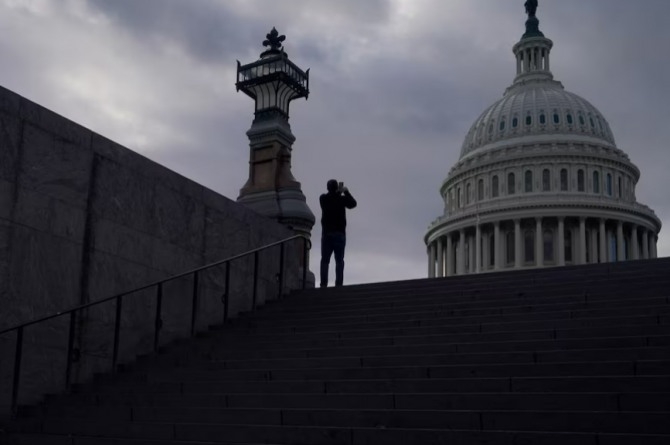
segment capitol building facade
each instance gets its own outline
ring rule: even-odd
[[[500,99],[483,112],[470,128],[461,149],[460,159],[450,170],[440,189],[444,204],[444,213],[430,225],[424,239],[428,249],[428,276],[438,277],[497,271],[654,258],[661,222],[651,209],[636,201],[635,188],[641,173],[625,153],[617,147],[609,124],[600,112],[586,100],[565,90],[562,84],[554,79],[550,69],[550,53],[554,43],[542,34],[533,9],[526,24],[526,32],[513,49],[516,60],[516,77]]]

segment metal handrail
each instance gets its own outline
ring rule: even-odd
[[[310,239],[306,235],[298,234],[285,239],[268,244],[246,252],[147,284],[112,296],[14,326],[0,331],[0,335],[17,331],[11,406],[12,412],[16,414],[19,388],[23,341],[23,332],[26,327],[70,314],[70,320],[67,356],[67,365],[65,383],[66,388],[70,386],[71,365],[73,358],[74,335],[77,313],[91,307],[111,301],[116,299],[116,313],[113,352],[112,359],[112,370],[116,367],[117,362],[121,319],[122,297],[155,287],[157,299],[154,340],[154,351],[158,351],[159,343],[159,335],[162,325],[161,313],[162,307],[162,292],[164,283],[184,277],[194,275],[193,285],[191,326],[190,335],[195,335],[196,318],[198,295],[198,273],[225,264],[225,290],[223,295],[224,313],[223,317],[224,321],[228,318],[228,301],[230,269],[231,262],[254,254],[254,270],[252,304],[252,309],[256,307],[259,253],[273,247],[280,246],[280,260],[278,278],[280,296],[283,289],[284,275],[284,258],[286,243],[299,239],[303,239],[303,263],[302,288],[305,289],[307,276],[308,263],[308,253],[312,246]]]

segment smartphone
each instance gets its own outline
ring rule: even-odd
[[[344,187],[344,183],[343,182],[339,182],[338,185],[338,191],[341,192],[342,192]]]

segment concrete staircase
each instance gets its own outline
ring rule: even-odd
[[[267,306],[198,338],[170,346],[162,354],[145,357],[114,375],[102,377],[65,395],[50,397],[41,406],[23,409],[20,418],[9,425],[3,444],[95,445],[295,444],[354,445],[372,444],[605,445],[670,444],[670,259],[374,284],[304,292]]]

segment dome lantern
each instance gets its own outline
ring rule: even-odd
[[[515,83],[525,81],[523,80],[543,78],[553,79],[550,69],[550,53],[553,43],[550,39],[546,38],[543,33],[539,30],[539,21],[536,16],[537,4],[537,0],[527,0],[525,6],[529,17],[526,23],[526,31],[519,42],[514,46],[513,51],[516,57],[517,65],[517,74],[515,79]]]

